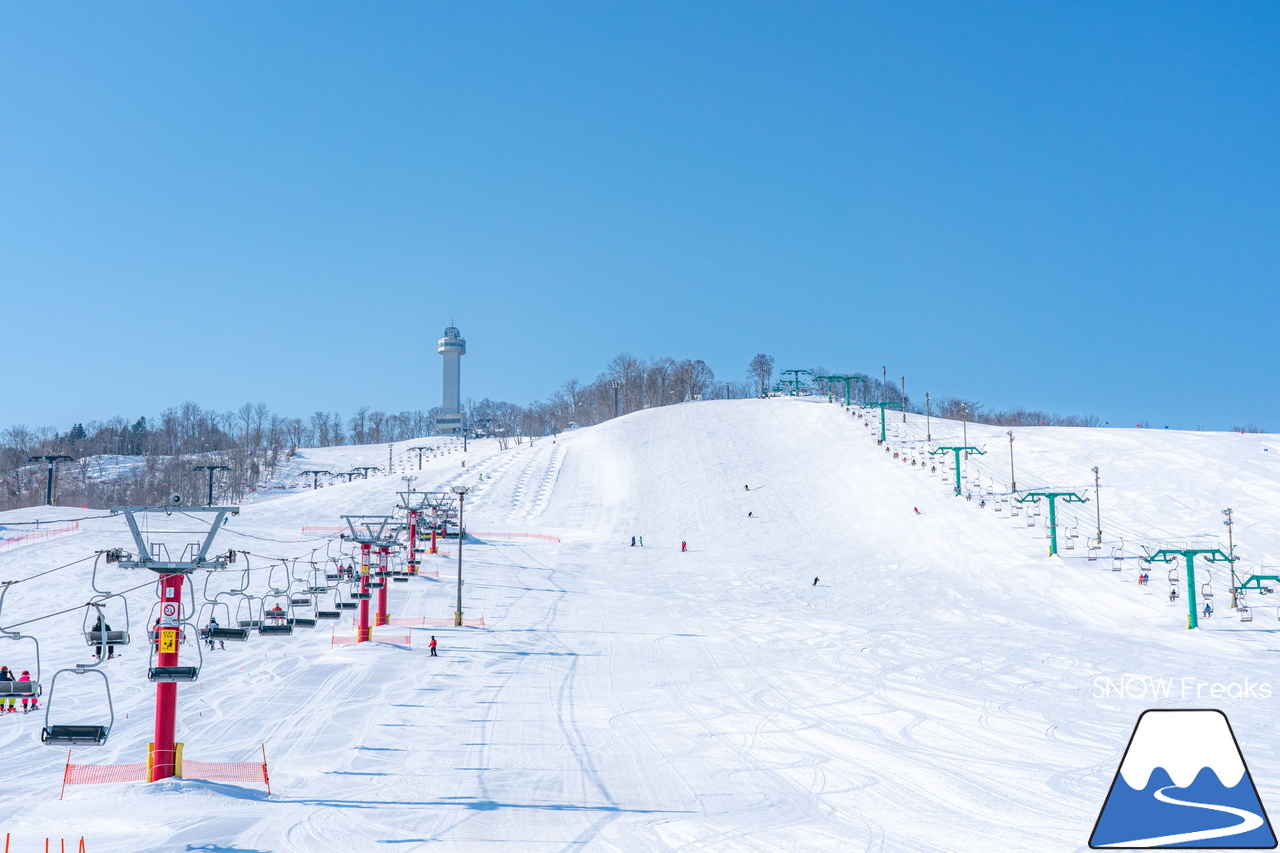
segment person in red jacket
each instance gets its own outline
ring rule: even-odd
[[[686,541],[682,541],[681,546],[682,552],[687,552],[687,543]]]
[[[430,656],[437,656],[437,641],[435,637],[431,635],[430,645],[429,643],[430,652]]]

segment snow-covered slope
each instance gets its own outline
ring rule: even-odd
[[[1226,576],[1209,574],[1220,612],[1190,633],[1183,602],[1169,603],[1164,567],[1139,588],[1135,542],[1223,535],[1220,508],[1234,507],[1238,549],[1258,565],[1280,561],[1280,539],[1268,513],[1280,497],[1280,475],[1265,436],[1039,428],[1014,431],[1018,485],[1092,489],[1095,464],[1103,477],[1103,560],[1085,560],[1095,503],[1072,506],[1063,521],[1081,530],[1075,550],[1046,559],[1043,521],[993,511],[1006,484],[1008,440],[1002,429],[967,426],[967,439],[989,451],[968,461],[967,502],[922,460],[926,428],[936,444],[962,438],[963,425],[909,416],[884,452],[861,417],[813,399],[706,402],[651,410],[500,452],[492,441],[425,461],[415,488],[468,484],[468,528],[559,536],[561,542],[493,537],[465,546],[465,610],[485,627],[414,629],[411,645],[331,646],[327,629],[207,653],[199,684],[180,687],[180,737],[193,760],[248,762],[265,742],[275,794],[197,781],[73,787],[57,801],[64,753],[38,745],[36,718],[0,719],[4,827],[19,839],[86,836],[92,851],[222,849],[273,851],[428,850],[1083,850],[1137,715],[1148,706],[1224,708],[1266,803],[1280,764],[1269,730],[1272,701],[1230,693],[1211,699],[1211,685],[1270,681],[1277,611],[1255,606],[1255,621],[1240,624],[1226,607]],[[391,512],[404,472],[248,503],[217,543],[252,552],[253,584],[266,586],[272,559],[325,560],[343,547],[330,536],[301,529],[338,525],[341,513]],[[145,645],[135,643],[109,664],[118,722],[107,747],[76,749],[75,762],[118,763],[142,760],[152,727]],[[81,559],[95,549],[130,545],[120,519],[89,519],[79,535],[0,553],[0,577],[19,579]],[[11,588],[0,618],[7,625],[87,600],[89,561]],[[391,588],[393,616],[447,617],[453,611],[455,543],[426,567],[441,574]],[[29,625],[41,641],[45,672],[86,657],[78,612]],[[386,465],[387,447],[305,452],[296,465],[359,465]],[[1170,698],[1104,695],[1100,685],[1129,676],[1178,680]],[[201,525],[180,515],[154,524],[187,542]],[[98,581],[116,591],[148,581],[111,566]],[[135,631],[147,622],[153,588],[132,594]],[[0,640],[0,664],[29,666],[20,643]],[[210,590],[234,588],[239,575],[213,578]],[[1110,571],[1121,533],[1128,559]],[[427,657],[425,638],[439,637],[441,657]],[[29,510],[2,515],[0,525],[36,515]]]

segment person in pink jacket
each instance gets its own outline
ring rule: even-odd
[[[38,709],[38,700],[34,697],[22,697],[23,714],[33,710]],[[24,670],[16,681],[21,682],[31,682],[30,672]],[[30,702],[30,708],[28,706]]]

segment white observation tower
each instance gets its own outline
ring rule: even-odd
[[[451,325],[444,330],[444,336],[438,340],[438,352],[443,356],[443,395],[441,411],[437,416],[435,424],[437,434],[456,434],[461,432],[464,426],[460,408],[460,357],[466,353],[466,343],[457,328]]]

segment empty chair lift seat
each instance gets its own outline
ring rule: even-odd
[[[156,666],[149,669],[148,677],[150,681],[164,683],[187,682],[193,682],[197,680],[199,672],[199,667],[191,666]]]
[[[50,745],[101,745],[105,743],[110,729],[106,726],[84,725],[53,725],[43,727],[41,734],[41,742]]]

